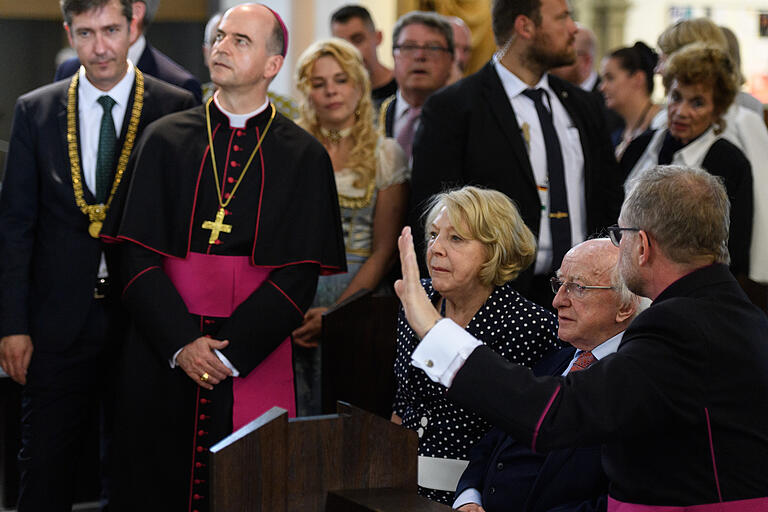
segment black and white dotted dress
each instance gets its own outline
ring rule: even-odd
[[[411,356],[419,341],[407,322],[401,307],[398,319],[397,338],[397,354],[394,369],[396,381],[396,391],[393,410],[402,420],[402,425],[418,432],[419,438],[418,455],[423,456],[468,460],[469,451],[492,426],[476,413],[459,406],[447,398],[444,386],[430,380],[424,372],[411,365]],[[523,297],[508,283],[494,289],[487,301],[472,319],[466,329],[471,334],[510,361],[529,367],[535,365],[545,354],[564,347],[557,337],[557,324],[555,315]],[[451,504],[455,493],[419,487],[420,494],[436,501]],[[432,288],[431,279],[423,279],[422,284],[431,300],[435,303],[440,295]]]

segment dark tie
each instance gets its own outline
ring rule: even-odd
[[[114,158],[117,139],[114,122],[112,116],[111,111],[116,102],[110,96],[104,95],[97,100],[104,110],[101,121],[99,140],[97,154],[96,177],[96,202],[102,204],[106,201],[112,179],[112,174],[114,166]]]
[[[405,152],[407,158],[410,159],[412,151],[412,146],[416,121],[419,120],[421,108],[417,108],[411,107],[408,111],[407,118],[405,124],[398,135],[396,139]]]
[[[597,361],[594,355],[589,351],[582,351],[573,363],[568,373],[580,371],[585,369]]]
[[[552,269],[558,269],[565,254],[571,247],[571,232],[569,219],[564,167],[560,142],[555,129],[551,112],[544,105],[542,97],[546,92],[542,89],[528,89],[522,92],[533,101],[539,118],[544,139],[549,182],[548,186],[549,198],[549,214],[552,239]]]

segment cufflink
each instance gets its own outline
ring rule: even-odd
[[[425,362],[426,367],[431,368],[434,366],[433,360],[429,359]]]

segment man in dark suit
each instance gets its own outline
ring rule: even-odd
[[[123,334],[118,303],[121,287],[108,285],[114,261],[98,238],[100,226],[118,188],[133,144],[147,124],[165,114],[194,106],[193,95],[130,68],[126,57],[133,30],[131,0],[64,0],[62,6],[66,31],[85,68],[68,80],[51,84],[26,94],[17,100],[0,205],[0,366],[23,387],[21,468],[20,511],[69,510],[72,500],[72,465],[83,449],[83,434],[98,416],[100,401],[109,406],[109,375],[116,367],[114,359]]]
[[[627,328],[617,351],[589,369],[562,377],[534,377],[528,369],[512,364],[488,350],[450,320],[442,319],[425,295],[418,278],[418,268],[407,227],[400,241],[404,280],[396,285],[410,325],[423,340],[413,353],[412,363],[449,388],[446,395],[461,405],[476,410],[535,452],[603,443],[603,467],[610,482],[608,510],[682,511],[689,510],[753,511],[768,509],[768,428],[768,317],[750,302],[728,269],[728,195],[719,179],[703,170],[676,166],[656,166],[635,179],[623,205],[618,225],[608,228],[613,242],[620,248],[618,269],[629,290],[654,300]]]
[[[502,512],[511,510],[525,512],[558,510],[605,511],[608,482],[601,466],[599,446],[554,450],[546,454],[535,453],[499,428],[494,428],[470,451],[470,461],[459,482],[453,507],[465,512]],[[534,375],[563,375],[580,370],[616,351],[625,330],[637,312],[640,299],[629,291],[619,277],[616,265],[619,251],[608,238],[588,240],[572,248],[565,256],[552,287],[557,290],[553,303],[560,318],[558,337],[572,345],[546,357],[533,368]]]
[[[454,55],[453,34],[451,26],[443,16],[433,12],[413,11],[400,17],[393,30],[393,42],[394,72],[398,87],[397,93],[381,105],[379,123],[384,126],[385,136],[395,138],[403,148],[407,156],[410,157],[413,138],[420,122],[420,113],[423,105],[429,96],[446,84],[450,76]]]
[[[169,57],[152,46],[147,42],[144,34],[154,17],[159,5],[159,0],[133,0],[133,16],[136,20],[138,30],[136,39],[132,43],[129,50],[128,57],[143,73],[190,91],[199,104],[202,100],[202,90],[200,81],[189,72]],[[81,63],[79,58],[73,58],[64,62],[57,68],[54,79],[56,81],[69,77],[77,71]]]
[[[410,218],[419,247],[424,244],[418,219],[428,198],[445,188],[470,184],[483,186],[502,191],[515,201],[525,222],[537,237],[538,249],[534,265],[517,279],[518,290],[547,308],[550,303],[548,281],[567,250],[601,228],[615,222],[623,194],[612,147],[595,99],[580,89],[547,73],[550,68],[573,62],[576,28],[565,0],[543,0],[536,2],[517,0],[494,0],[492,13],[494,34],[500,49],[491,61],[478,72],[431,96],[426,102],[421,114],[421,126],[414,139],[411,213]]]

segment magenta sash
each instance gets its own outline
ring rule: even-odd
[[[609,496],[607,510],[609,512],[763,512],[768,510],[768,497],[714,503],[688,506],[657,506],[626,503],[614,499]]]
[[[190,252],[187,259],[165,258],[163,267],[184,301],[190,313],[210,317],[226,318],[268,278],[270,270],[250,265],[248,256],[217,256]],[[284,340],[267,358],[247,375],[241,378],[233,378],[233,429],[238,429],[274,406],[288,410],[290,418],[295,416],[295,401],[292,362],[291,337]]]

